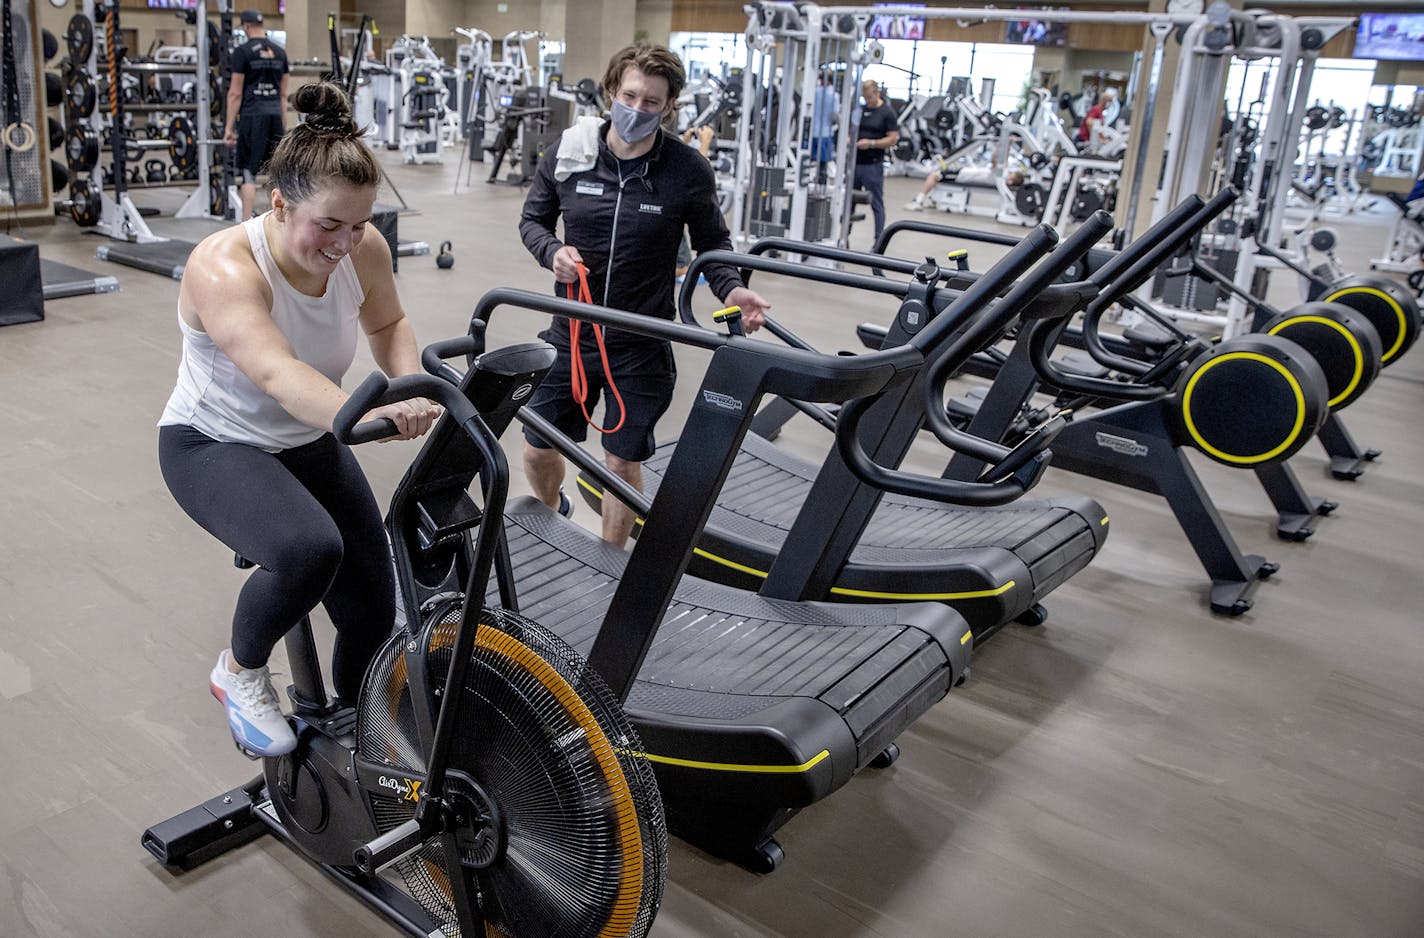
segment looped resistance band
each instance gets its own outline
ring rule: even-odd
[[[571,395],[580,405],[585,420],[593,429],[602,434],[614,433],[622,427],[626,418],[626,408],[612,377],[602,326],[596,323],[591,325],[601,358],[605,378],[611,396],[617,402],[619,413],[618,421],[613,427],[606,429],[599,427],[593,420],[587,408],[588,383],[580,345],[580,334],[581,320],[570,317],[570,339],[572,352],[571,369]],[[587,268],[581,263],[576,265],[578,280],[577,289],[573,283],[568,285],[569,299],[576,299],[580,302],[592,304],[592,299],[587,280]]]

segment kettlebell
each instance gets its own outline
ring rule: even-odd
[[[452,246],[452,242],[448,240],[441,243],[436,259],[437,268],[445,270],[451,269],[454,265],[454,257],[451,252]]]
[[[168,177],[167,167],[163,161],[156,159],[150,159],[145,162],[144,167],[147,181],[151,183],[159,183],[167,181]]]

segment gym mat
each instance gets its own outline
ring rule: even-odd
[[[101,246],[95,250],[97,258],[180,280],[189,255],[196,245],[191,242],[179,240],[164,240],[145,243],[135,243],[117,242]]]
[[[41,273],[43,285],[43,295],[46,300],[83,295],[114,292],[119,289],[118,281],[112,276],[98,274],[41,257]]]

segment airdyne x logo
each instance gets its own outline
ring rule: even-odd
[[[708,403],[718,408],[731,411],[740,411],[744,408],[741,401],[729,395],[704,389],[701,396]]]
[[[378,784],[389,789],[401,795],[401,800],[413,802],[419,802],[419,792],[422,782],[408,779],[388,777],[381,774],[378,780]]]
[[[1095,442],[1100,446],[1125,456],[1146,457],[1150,449],[1144,444],[1132,439],[1113,435],[1102,432],[1095,432]]]

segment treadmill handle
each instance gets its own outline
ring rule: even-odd
[[[1051,457],[1048,445],[1065,424],[1061,417],[1050,420],[999,459],[997,463],[980,475],[989,481],[965,482],[916,474],[887,468],[878,464],[865,452],[858,439],[858,426],[875,399],[869,396],[849,402],[843,407],[835,436],[838,452],[852,474],[866,484],[886,492],[954,504],[974,506],[992,506],[1006,504],[1019,498],[1041,479]]]

